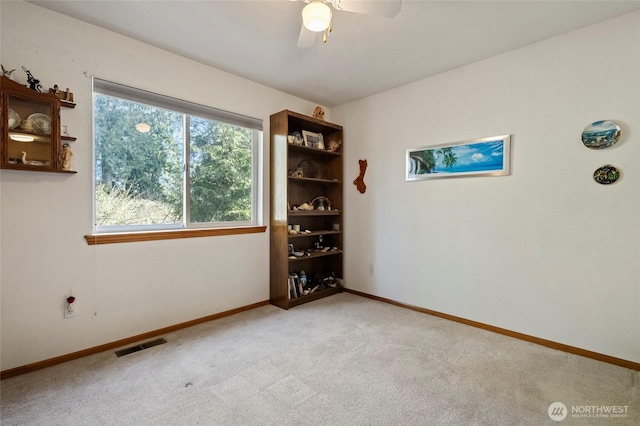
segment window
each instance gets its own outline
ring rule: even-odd
[[[258,157],[262,134],[262,121],[94,78],[94,136],[95,158],[94,201],[95,233],[211,227],[245,226],[258,224],[258,192],[259,188]]]

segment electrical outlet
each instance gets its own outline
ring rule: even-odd
[[[369,266],[369,271],[370,275],[375,275],[375,268],[373,263],[370,263]]]
[[[64,318],[66,319],[74,317],[77,315],[77,299],[73,298],[74,297],[70,297],[65,301],[64,314]]]

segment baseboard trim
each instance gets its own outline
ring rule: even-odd
[[[640,371],[640,363],[618,358],[595,352],[564,344],[521,333],[447,314],[381,297],[346,288],[342,291],[349,293],[404,308],[438,317],[471,326],[504,335],[558,350],[626,368],[638,371]]]
[[[640,371],[640,363],[622,359],[568,345],[493,326],[475,321],[408,304],[358,291],[346,288],[342,288],[344,292],[434,316],[471,326],[537,344],[554,349],[634,370]],[[260,307],[268,305],[270,301],[266,300],[261,302],[237,308],[141,334],[68,354],[26,365],[6,370],[0,372],[0,380],[6,379],[91,355],[120,347],[163,334],[186,328],[202,323],[218,319]]]
[[[260,307],[268,305],[269,301],[264,301],[241,307],[200,318],[133,336],[123,339],[79,351],[14,368],[0,372],[0,380],[2,380],[35,371],[80,358],[120,347],[163,334],[186,328],[202,323],[218,319]]]

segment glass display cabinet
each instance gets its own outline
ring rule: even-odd
[[[0,166],[5,169],[70,173],[76,173],[70,170],[63,170],[61,158],[60,114],[61,100],[54,94],[37,92],[11,80],[3,76],[1,82],[2,134],[2,159]]]

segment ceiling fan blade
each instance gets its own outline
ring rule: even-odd
[[[365,1],[359,0],[342,0],[340,3],[340,10],[357,13],[377,16],[391,18],[395,17],[401,11],[401,0],[369,0]]]
[[[317,33],[309,30],[302,24],[297,44],[297,47],[302,48],[310,48],[315,44]]]

